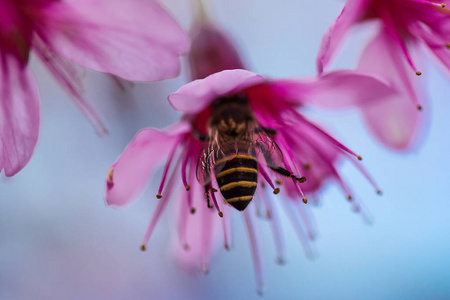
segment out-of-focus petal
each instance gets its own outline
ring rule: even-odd
[[[322,73],[340,44],[349,28],[362,17],[369,4],[369,0],[348,0],[341,13],[333,22],[327,30],[324,35],[321,42],[317,58],[316,59],[316,66],[319,73]]]
[[[189,124],[185,122],[180,122],[169,129],[162,131],[155,129],[144,129],[137,133],[134,138],[108,172],[106,180],[105,195],[105,200],[108,205],[124,206],[136,198],[147,184],[154,171],[164,162],[170,150],[180,138],[180,135],[190,130]]]
[[[404,57],[396,44],[391,42],[390,38],[386,32],[382,30],[368,45],[361,56],[358,69],[364,72],[369,72],[381,76],[387,80],[398,90],[399,94],[385,101],[377,101],[365,106],[361,107],[361,111],[369,128],[376,137],[385,145],[396,150],[405,150],[410,146],[416,134],[420,119],[421,113],[417,108],[418,104],[423,105],[426,100],[422,93],[421,89],[423,78],[417,76],[410,68]],[[410,44],[409,51],[413,54],[414,48],[418,45]]]
[[[198,113],[211,103],[215,98],[223,96],[230,93],[237,92],[251,86],[265,82],[267,80],[262,76],[245,70],[238,69],[234,70],[227,70],[213,74],[203,79],[196,80],[189,83],[180,88],[178,91],[170,95],[168,99],[172,106],[177,110],[187,113]]]
[[[37,32],[42,38],[56,53],[81,65],[98,71],[112,74],[129,80],[140,81],[158,80],[176,76],[180,71],[179,55],[188,51],[189,44],[188,38],[178,25],[155,1],[143,0],[122,1],[118,0],[80,0],[76,1],[59,1],[45,7],[43,14],[42,22],[38,24]]]
[[[185,270],[193,273],[208,272],[211,259],[218,249],[223,236],[221,224],[224,220],[218,217],[216,211],[207,207],[202,185],[201,187],[198,183],[194,183],[190,191],[182,190],[176,203],[174,213],[178,214],[173,219],[177,220],[177,226],[181,228],[185,240],[184,244],[180,243],[180,237],[173,239],[172,253],[177,264]],[[193,205],[197,211],[192,215],[186,203],[187,193],[192,193]],[[224,218],[229,218],[229,215],[224,215]]]
[[[192,41],[192,46],[188,56],[192,76],[192,80],[204,78],[214,73],[226,70],[239,69],[243,69],[244,65],[235,46],[229,37],[225,33],[221,31],[208,21],[205,21],[197,23],[191,33]]]
[[[436,56],[442,62],[446,68],[450,70],[450,50],[448,44],[450,40],[450,26],[449,31],[446,35],[439,36],[439,34],[423,26],[419,26],[415,28],[414,32],[423,39],[430,49]],[[450,20],[446,23],[450,24]]]
[[[22,63],[13,56],[9,55],[0,54],[0,157],[0,172],[4,170],[6,176],[12,176],[25,167],[32,155],[39,135],[40,115],[40,105],[38,89],[34,79],[28,71],[22,67]]]
[[[366,73],[347,70],[341,70],[327,73],[308,80],[303,79],[293,80],[283,80],[271,82],[270,85],[277,90],[279,94],[289,102],[293,102],[300,105],[305,104],[310,104],[334,109],[344,107],[365,105],[374,101],[383,101],[386,97],[394,95],[398,92],[385,81],[379,77]]]

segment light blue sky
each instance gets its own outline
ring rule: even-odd
[[[256,292],[248,243],[242,221],[237,217],[235,250],[228,252],[221,250],[214,261],[209,276],[192,276],[177,269],[169,254],[170,214],[166,214],[158,225],[145,254],[138,249],[155,202],[155,184],[135,203],[124,209],[106,208],[102,198],[104,177],[108,169],[137,131],[144,127],[165,127],[178,118],[166,101],[166,96],[185,83],[185,76],[162,82],[136,85],[133,89],[122,91],[106,76],[86,71],[86,95],[102,116],[110,131],[108,136],[98,137],[87,121],[39,64],[32,60],[33,69],[39,83],[42,101],[42,123],[40,140],[29,166],[13,178],[0,177],[0,299],[260,299]],[[274,247],[267,222],[263,221],[264,249],[267,277],[264,299],[450,299],[450,224],[449,139],[450,85],[444,74],[430,64],[422,77],[428,84],[431,104],[423,110],[429,120],[423,124],[424,132],[413,151],[406,153],[394,153],[383,148],[368,135],[356,111],[307,111],[310,116],[364,157],[364,164],[385,192],[380,198],[354,167],[344,163],[341,168],[343,175],[373,214],[373,225],[366,225],[352,210],[336,185],[329,185],[320,195],[321,205],[314,209],[320,233],[317,245],[320,256],[313,261],[307,259],[289,223],[284,221],[287,239],[287,265],[276,266]],[[250,69],[275,78],[313,75],[315,70],[314,61],[322,33],[341,9],[344,1],[226,1],[214,0],[211,5],[219,24],[237,40],[247,59]],[[338,67],[353,66],[357,58],[358,47],[371,33],[360,30],[350,41],[334,65]],[[178,0],[167,0],[166,4],[187,28],[189,22],[187,4]]]

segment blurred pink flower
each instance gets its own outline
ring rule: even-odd
[[[255,212],[264,211],[272,226],[280,263],[284,257],[284,241],[275,204],[271,198],[264,196],[265,187],[270,186],[276,195],[280,189],[273,183],[282,184],[282,191],[286,196],[279,196],[303,244],[308,255],[312,255],[311,242],[315,234],[310,221],[309,206],[301,203],[301,199],[306,202],[305,194],[313,195],[328,180],[337,181],[357,211],[361,206],[353,199],[351,191],[336,169],[337,162],[342,158],[355,162],[358,168],[373,182],[357,161],[359,156],[303,116],[296,109],[311,101],[327,102],[336,100],[370,102],[375,97],[383,97],[392,93],[391,89],[373,77],[348,71],[337,71],[318,77],[306,79],[270,80],[246,70],[236,69],[215,73],[205,78],[190,82],[168,97],[175,110],[183,111],[184,115],[178,123],[166,130],[143,129],[134,138],[107,174],[105,196],[107,205],[122,206],[134,200],[143,190],[162,162],[166,162],[157,195],[159,201],[142,242],[144,248],[170,198],[177,199],[178,210],[176,218],[181,262],[187,267],[199,266],[206,272],[211,257],[221,236],[227,250],[232,243],[231,220],[232,208],[216,198],[214,192],[209,192],[216,211],[207,207],[205,188],[196,180],[196,167],[203,144],[196,136],[207,134],[211,111],[211,104],[217,101],[231,101],[235,97],[247,99],[259,127],[274,129],[273,139],[281,150],[282,158],[280,164],[297,176],[306,176],[306,182],[302,183],[273,171],[263,160],[258,159],[258,196],[252,200],[253,204],[243,211],[253,255],[258,287],[262,288],[264,282],[260,240],[254,221]],[[184,189],[177,189],[180,176]],[[212,188],[218,190],[217,182],[212,181]]]
[[[366,72],[370,72],[386,78],[402,95],[391,100],[373,104],[369,106],[360,107],[365,120],[369,128],[378,139],[388,147],[398,150],[403,150],[409,148],[416,135],[420,117],[419,111],[426,103],[426,98],[423,93],[422,83],[414,76],[422,74],[416,66],[419,62],[416,52],[420,52],[422,44],[426,45],[446,67],[450,70],[450,11],[445,8],[447,1],[413,0],[347,0],[343,10],[336,20],[330,26],[323,37],[317,59],[317,68],[320,74],[328,64],[338,48],[347,32],[352,26],[367,21],[378,21],[378,33],[365,49],[360,60],[358,70]],[[380,115],[387,121],[380,122]]]
[[[75,103],[100,132],[105,131],[98,117],[82,96],[80,79],[72,62],[97,71],[111,74],[128,80],[139,81],[158,80],[175,76],[179,73],[180,67],[178,56],[187,51],[189,45],[187,37],[179,26],[154,0],[132,0],[128,1],[110,0],[88,0],[66,1],[44,0],[0,0],[0,108],[0,171],[4,168],[6,176],[13,176],[25,166],[31,157],[39,135],[39,93],[34,79],[27,68],[30,51],[36,54],[61,85],[72,97]]]

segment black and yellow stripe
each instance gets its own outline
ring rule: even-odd
[[[248,154],[234,154],[216,161],[215,166],[215,173],[217,182],[221,193],[225,199],[225,201],[237,209],[241,211],[245,209],[252,199],[257,187],[258,168],[256,157]],[[219,171],[217,166],[221,166],[225,161],[225,165]]]

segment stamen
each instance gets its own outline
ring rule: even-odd
[[[244,210],[243,215],[246,226],[247,232],[249,238],[251,250],[255,273],[257,288],[258,293],[261,294],[263,289],[265,280],[264,277],[264,272],[261,253],[260,254],[261,247],[261,243],[259,234],[255,230],[254,221],[251,214],[250,215],[249,210]]]
[[[195,193],[194,192],[194,187],[192,187],[193,190],[189,193],[187,193],[187,201],[188,207],[190,211],[191,214],[193,214],[197,211],[196,210],[193,206],[193,200],[192,198]],[[195,176],[194,172],[195,171],[191,169],[189,175],[190,179],[194,176]],[[190,186],[189,184],[189,188],[191,188]]]
[[[276,189],[272,181],[267,173],[265,169],[262,165],[259,164],[259,170],[261,174],[269,185],[273,190],[273,194],[277,195],[280,191],[281,190],[277,187]]]
[[[90,103],[83,97],[82,81],[78,71],[73,64],[72,64],[67,60],[55,54],[47,45],[52,44],[40,35],[39,37],[35,37],[33,41],[34,51],[48,69],[53,76],[67,93],[71,96],[74,103],[86,117],[99,135],[104,135],[108,133],[108,131],[97,113]]]
[[[313,259],[316,255],[316,251],[314,247],[314,244],[308,232],[305,232],[304,224],[298,220],[303,218],[298,216],[299,210],[294,206],[298,206],[292,201],[281,201],[285,206],[285,210],[296,233],[303,247],[305,254],[308,258]],[[305,223],[306,226],[306,222]]]
[[[165,208],[166,207],[171,194],[174,189],[173,189],[175,182],[175,177],[176,179],[175,172],[176,168],[180,166],[180,164],[181,156],[176,163],[174,170],[171,175],[168,182],[168,191],[166,196],[162,200],[158,202],[157,206],[151,218],[142,242],[141,249],[142,250],[144,251],[151,235]]]
[[[113,180],[114,168],[115,167],[111,167],[108,172],[107,175],[107,183],[106,181],[107,188],[108,190],[113,188],[114,184]]]
[[[162,192],[167,175],[173,158],[176,150],[179,144],[180,139],[178,139],[175,143],[170,152],[165,166],[164,169],[163,174],[156,198],[161,199],[162,197]]]
[[[210,194],[213,201],[213,203],[218,213],[219,217],[223,218],[223,214],[218,205],[215,195],[213,191],[214,190],[211,186],[210,184]]]
[[[378,186],[375,181],[370,175],[364,167],[359,163],[354,160],[352,156],[346,155],[351,161],[353,164],[353,165],[357,167],[358,169],[369,182],[374,188],[378,195],[379,194],[382,192]]]
[[[224,238],[224,247],[226,250],[230,250],[231,248],[232,241],[231,238],[231,230],[230,226],[231,222],[230,218],[230,214],[227,214],[227,217],[222,219],[223,230]],[[224,207],[224,210],[228,209],[226,208],[228,207]]]
[[[187,233],[188,223],[192,219],[189,217],[189,213],[187,213],[188,207],[188,203],[184,201],[181,201],[180,206],[178,210],[177,223],[177,230],[179,241],[185,251],[189,250],[189,246],[187,241],[188,239]]]
[[[316,236],[316,233],[317,229],[315,229],[314,220],[311,220],[311,218],[307,216],[303,210],[307,210],[310,213],[308,206],[305,206],[295,205],[300,216],[302,220],[306,231],[310,240],[314,240]]]
[[[189,142],[189,146],[183,159],[181,170],[182,181],[184,186],[185,186],[186,191],[189,191],[191,187],[187,182],[187,176],[186,176],[189,159],[191,156],[192,147],[192,143]]]
[[[113,184],[113,180],[114,168],[112,167],[108,170],[107,177],[108,183],[109,183]]]
[[[303,124],[313,129],[321,134],[329,140],[330,142],[343,151],[348,153],[356,157],[360,160],[362,160],[362,157],[358,155],[353,151],[341,143],[324,131],[312,123],[307,120],[301,115],[297,112],[294,112],[298,118],[300,120],[304,123]],[[300,134],[304,135],[304,132]]]
[[[446,6],[446,4],[444,3],[439,3],[431,2],[427,0],[411,0],[414,2],[426,5],[428,5],[440,8],[445,8]]]

